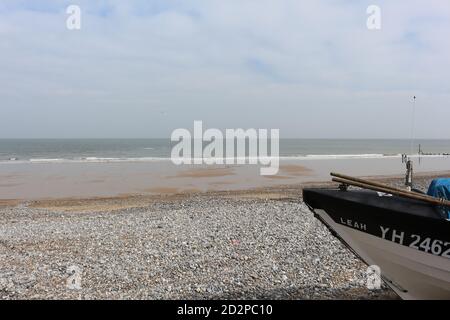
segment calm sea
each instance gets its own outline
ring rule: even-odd
[[[166,159],[170,157],[171,150],[173,143],[166,139],[28,139],[0,139],[0,162],[15,161],[34,162],[95,161],[119,161],[136,160],[140,161]],[[280,139],[280,156],[285,157],[333,158],[346,157],[379,157],[410,153],[411,147],[411,140],[365,140],[335,139]],[[416,140],[414,144],[414,153],[418,152],[419,143],[423,152],[430,153],[450,153],[450,140]]]

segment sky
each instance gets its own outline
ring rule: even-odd
[[[279,129],[281,138],[411,138],[431,138],[450,139],[450,2],[437,0],[426,1],[286,0],[129,0],[70,0],[0,0],[0,138],[169,138],[172,131],[178,128],[193,129],[193,120],[202,120],[205,128],[254,128]],[[81,10],[81,30],[69,30],[66,26],[68,5],[78,5]],[[381,30],[368,30],[366,23],[369,16],[366,11],[369,5],[377,5],[381,10]],[[416,95],[414,130],[412,134],[413,98]]]

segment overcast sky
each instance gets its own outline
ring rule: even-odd
[[[96,137],[168,137],[175,128],[192,128],[194,120],[203,120],[206,127],[229,128],[279,128],[281,137],[314,138],[409,138],[411,133],[412,96],[417,95],[415,136],[429,138],[450,138],[450,1],[363,1],[341,0],[329,1],[271,0],[182,0],[102,1],[88,0],[56,1],[0,0],[0,138],[23,137],[77,138]],[[66,7],[76,3],[81,9],[81,30],[66,29]],[[373,3],[381,8],[381,30],[368,30],[366,9]]]

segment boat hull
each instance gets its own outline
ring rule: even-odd
[[[385,282],[403,299],[450,299],[450,256],[449,223],[432,217],[420,216],[413,215],[408,217],[402,216],[401,210],[390,210],[389,203],[399,199],[377,199],[382,202],[381,206],[367,205],[368,200],[363,204],[351,197],[341,198],[338,190],[336,194],[332,193],[313,196],[306,196],[305,202],[311,207],[317,218],[321,221],[345,244],[368,265],[374,265],[378,267]],[[424,204],[414,202],[405,208],[421,209],[413,206],[420,206]],[[317,205],[317,200],[324,201],[325,205]],[[372,193],[371,198],[377,195]]]

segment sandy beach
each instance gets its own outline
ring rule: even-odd
[[[157,186],[148,193],[89,197],[63,197],[30,199],[5,199],[0,202],[0,299],[260,299],[398,299],[388,287],[373,291],[366,289],[365,266],[315,219],[301,199],[301,191],[304,186],[322,186],[330,183],[319,181],[283,184],[287,179],[262,179],[270,184],[241,190],[202,191],[196,187],[186,191],[183,187]],[[174,179],[217,179],[217,188],[227,187],[237,178],[232,169],[191,169],[173,174]],[[297,177],[311,180],[313,169],[293,164],[281,167],[280,176]],[[416,179],[416,186],[424,190],[434,175],[420,174]],[[403,179],[401,175],[377,178],[389,184],[400,185]]]
[[[36,200],[70,198],[117,197],[130,196],[219,191],[239,191],[258,188],[275,187],[280,185],[291,186],[320,182],[329,180],[329,173],[333,171],[358,176],[403,175],[405,169],[399,156],[378,158],[331,158],[304,160],[281,159],[277,175],[260,175],[260,165],[174,165],[170,160],[109,162],[75,162],[0,163],[0,200]],[[426,157],[415,159],[415,173],[419,175],[427,175],[437,171],[448,171],[450,156]]]

